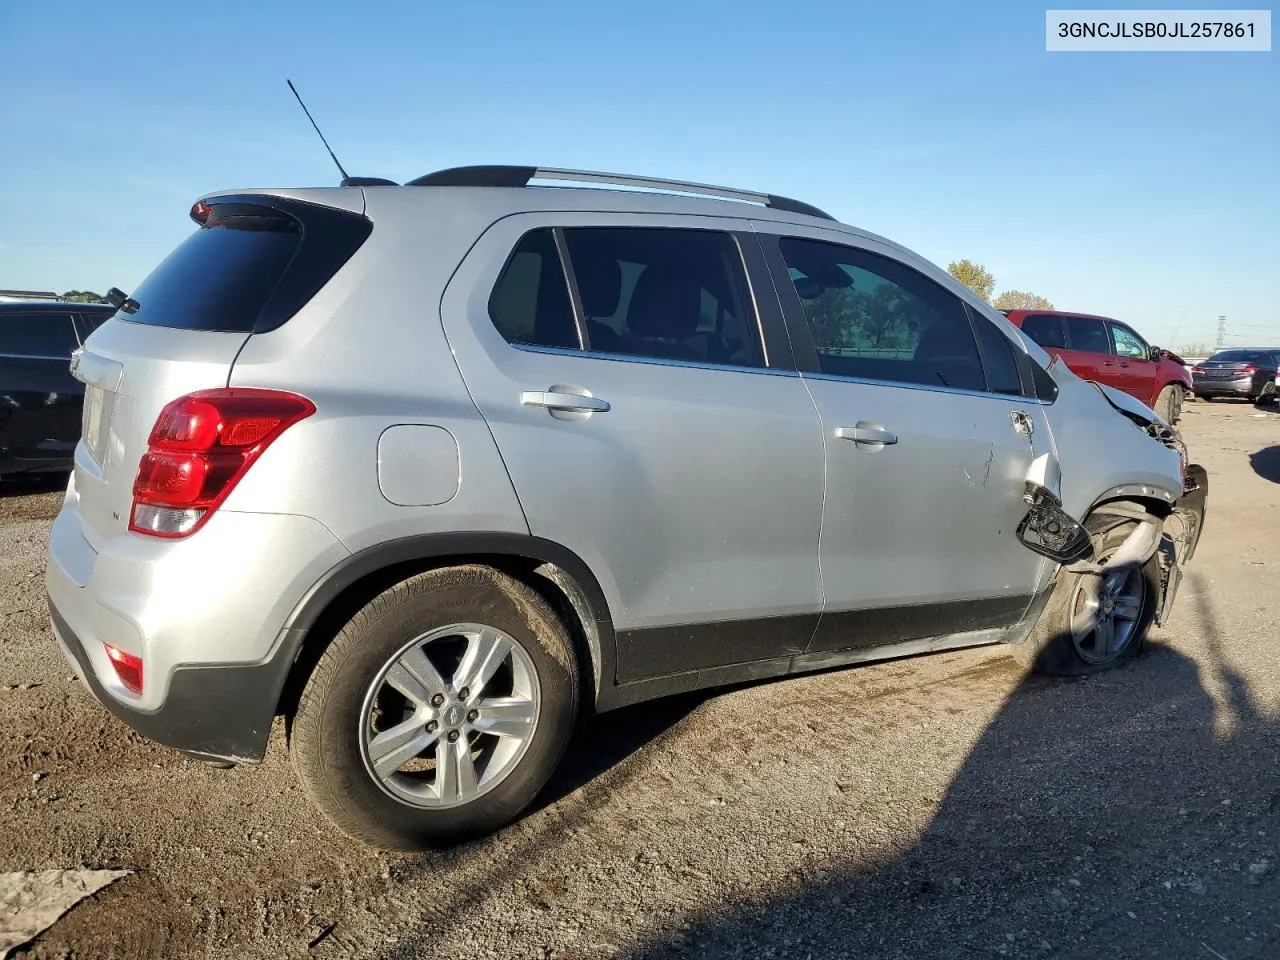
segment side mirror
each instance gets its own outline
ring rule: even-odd
[[[1023,498],[1029,503],[1034,503],[1037,492],[1042,491],[1055,501],[1060,501],[1061,472],[1059,462],[1054,454],[1046,453],[1033,458],[1025,475],[1027,493]]]
[[[1163,349],[1156,346],[1151,346],[1149,350],[1149,359],[1154,362],[1159,362],[1163,357],[1164,352]]]

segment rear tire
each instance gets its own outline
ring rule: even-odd
[[[1176,384],[1167,384],[1158,395],[1154,409],[1164,420],[1172,426],[1177,424],[1181,417],[1184,394],[1183,388]]]
[[[1111,576],[1105,585],[1098,575],[1061,572],[1051,596],[1026,640],[1012,646],[1012,656],[1021,664],[1038,673],[1053,676],[1078,676],[1111,669],[1135,656],[1141,650],[1154,617],[1158,600],[1159,568],[1158,554],[1143,565]],[[1103,562],[1115,552],[1135,527],[1133,520],[1114,526],[1115,517],[1097,514],[1084,522],[1091,532],[1096,562]],[[1099,632],[1100,613],[1113,605],[1107,601],[1091,611],[1089,605],[1114,596],[1109,643],[1105,632]]]
[[[1277,398],[1276,393],[1276,388],[1274,382],[1267,382],[1263,387],[1257,399],[1257,403],[1269,405],[1275,403]]]
[[[294,765],[307,796],[343,833],[382,850],[408,851],[450,845],[495,831],[515,818],[546,784],[568,745],[579,707],[578,666],[571,637],[548,603],[526,585],[487,566],[462,566],[425,572],[393,586],[366,605],[342,629],[321,656],[300,697],[289,738]]]

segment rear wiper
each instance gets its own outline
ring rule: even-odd
[[[111,287],[104,296],[107,302],[118,309],[130,314],[136,313],[140,306],[137,301],[129,297],[122,291],[115,287]]]

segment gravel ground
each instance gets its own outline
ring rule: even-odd
[[[497,836],[450,852],[416,857],[378,855],[332,834],[294,785],[280,728],[261,767],[219,771],[147,744],[97,706],[64,665],[47,628],[41,576],[47,526],[60,504],[60,491],[0,493],[0,859],[0,871],[85,867],[136,871],[74,909],[19,955],[42,958],[171,957],[829,957],[1280,958],[1280,682],[1270,601],[1279,591],[1280,417],[1242,404],[1200,404],[1188,405],[1184,433],[1211,475],[1210,516],[1171,623],[1137,662],[1079,682],[1052,682],[1024,675],[999,647],[956,652],[668,700],[604,716],[590,725],[536,810]]]

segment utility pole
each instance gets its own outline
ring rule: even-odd
[[[1220,315],[1218,319],[1217,336],[1216,346],[1219,350],[1224,346],[1226,331],[1226,319],[1225,315]]]

